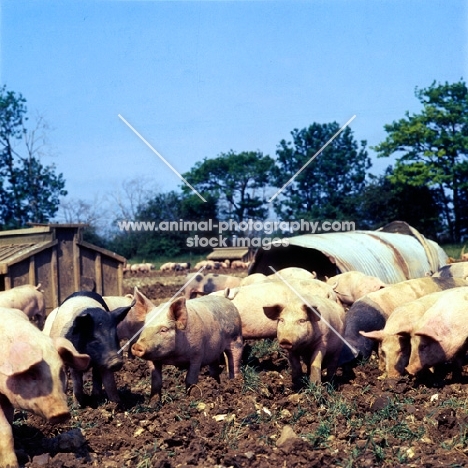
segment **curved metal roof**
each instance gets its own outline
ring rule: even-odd
[[[309,271],[316,270],[320,277],[320,268],[316,268],[311,250],[320,252],[327,257],[330,263],[335,265],[340,272],[357,270],[369,275],[375,276],[387,283],[394,283],[409,279],[423,277],[428,273],[437,271],[439,267],[445,264],[448,257],[439,245],[425,238],[413,228],[404,223],[406,227],[406,233],[398,233],[392,230],[396,226],[392,223],[389,227],[392,232],[386,232],[386,227],[378,231],[357,231],[321,234],[308,234],[289,238],[289,247],[281,246],[258,250],[253,264],[248,273],[262,272],[270,275],[269,265],[283,267],[288,253],[283,249],[291,249],[290,266],[296,266],[299,254],[302,266],[309,256],[311,262]],[[291,246],[307,249],[298,254],[292,252]],[[282,259],[279,265],[277,260],[281,254]]]

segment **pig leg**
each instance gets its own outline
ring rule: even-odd
[[[322,364],[323,358],[325,354],[324,350],[320,347],[311,353],[309,358],[305,357],[307,364],[307,372],[309,376],[309,381],[316,383],[321,383],[321,374]]]
[[[162,363],[157,361],[152,361],[153,365],[151,371],[151,389],[150,400],[151,402],[161,398],[162,390]]]
[[[217,383],[220,383],[220,367],[219,360],[217,360],[209,365],[209,375],[217,381]]]
[[[300,359],[300,355],[289,351],[288,354],[288,359],[291,367],[291,371],[293,387],[295,390],[299,389],[302,385],[302,375],[303,377],[302,367]]]
[[[232,379],[236,377],[241,374],[240,370],[243,348],[243,342],[242,337],[238,337],[235,341],[230,342],[225,352],[227,359],[229,374],[229,378]]]
[[[74,399],[82,406],[84,405],[84,401],[85,395],[84,397],[83,382],[83,372],[74,369],[70,369],[70,374],[72,379]]]
[[[187,373],[185,382],[187,391],[189,390],[191,386],[197,384],[201,367],[201,364],[202,360],[198,356],[194,356],[196,357],[190,361],[189,366]]]
[[[326,366],[327,372],[327,380],[330,381],[332,380],[336,372],[338,365],[339,353],[336,353],[329,361]]]
[[[102,368],[101,371],[102,379],[107,396],[109,400],[116,403],[120,403],[120,399],[115,381],[114,372],[107,369]]]
[[[102,376],[100,370],[97,368],[93,367],[92,372],[92,395],[96,397],[100,397],[102,394]]]
[[[17,460],[14,449],[14,445],[13,434],[11,424],[13,420],[13,415],[14,409],[10,402],[4,397],[0,395],[0,467],[7,467],[16,468],[19,466]]]

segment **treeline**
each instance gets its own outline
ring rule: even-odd
[[[147,193],[131,210],[121,210],[105,234],[93,220],[99,217],[69,217],[68,222],[88,221],[87,239],[129,257],[152,258],[158,256],[175,256],[188,251],[187,238],[197,234],[215,238],[219,233],[215,228],[210,232],[154,231],[128,231],[119,229],[119,221],[154,222],[156,227],[162,221],[213,221],[231,219],[235,221],[278,219],[286,220],[353,221],[357,229],[375,229],[395,219],[406,221],[428,237],[443,242],[461,242],[468,237],[468,91],[464,80],[454,83],[434,84],[424,89],[416,89],[415,94],[423,109],[417,114],[406,113],[400,120],[384,126],[387,136],[384,141],[372,148],[380,158],[395,156],[395,163],[379,176],[370,175],[371,162],[365,140],[357,142],[349,126],[341,130],[338,123],[312,123],[309,127],[292,130],[289,139],[280,141],[274,158],[257,151],[229,152],[199,162],[182,177],[191,185],[182,184],[179,191]],[[26,177],[26,168],[20,164],[14,173],[9,139],[25,137],[21,126],[7,134],[3,125],[0,136],[3,149],[0,158],[8,163],[0,173],[0,198],[8,196],[9,206],[14,206],[22,195],[18,181]],[[57,207],[56,196],[65,194],[62,175],[55,176],[53,169],[39,166],[38,177],[49,190],[42,193],[49,204],[36,213],[41,197],[35,194],[36,214],[29,216],[29,221],[52,219]],[[17,224],[24,225],[28,216],[13,217],[4,210],[0,214],[3,227],[12,226],[12,219],[20,219]],[[8,119],[2,108],[15,99],[3,89],[0,120]],[[225,238],[235,235],[263,236],[262,232],[241,232],[233,230],[224,234]],[[269,237],[288,236],[288,232],[269,233]],[[31,205],[31,194],[24,198]],[[317,152],[325,146],[324,150],[316,157]],[[18,161],[24,164],[25,158]]]

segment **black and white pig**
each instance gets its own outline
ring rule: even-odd
[[[133,304],[109,311],[105,302],[99,294],[92,292],[77,292],[68,297],[61,305],[48,316],[44,329],[45,333],[52,337],[64,337],[71,341],[77,350],[81,353],[88,354],[91,359],[90,367],[93,371],[93,395],[99,395],[103,384],[109,400],[116,402],[120,401],[113,373],[121,369],[124,362],[120,353],[116,330],[117,326],[126,316]],[[73,382],[73,392],[75,399],[82,405],[84,401],[83,382],[83,372],[70,369]]]

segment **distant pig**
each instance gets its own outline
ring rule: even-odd
[[[92,292],[77,292],[68,297],[54,313],[49,315],[44,328],[51,337],[64,337],[69,339],[79,352],[87,354],[91,357],[91,366],[93,370],[93,395],[99,394],[103,382],[109,401],[120,402],[113,373],[121,368],[123,364],[122,357],[118,354],[119,346],[117,338],[116,327],[126,316],[132,305],[121,307],[109,312],[106,304],[99,294]],[[73,382],[73,389],[74,397],[80,404],[84,405],[83,378],[83,373],[72,369],[71,374]]]
[[[454,372],[460,376],[461,371],[468,348],[468,287],[454,289],[446,293],[430,308],[423,315],[413,328],[411,335],[411,355],[406,370],[413,375],[426,368],[449,361],[454,365]]]
[[[413,328],[426,311],[431,307],[444,295],[452,290],[446,290],[429,294],[418,299],[407,303],[395,309],[388,319],[383,329],[374,331],[366,332],[360,331],[361,335],[376,340],[379,344],[378,352],[379,358],[379,368],[384,372],[386,377],[391,378],[398,378],[406,373],[405,368],[408,365],[411,352],[410,334],[413,332]]]
[[[337,303],[317,296],[304,295],[305,302],[301,299],[295,298],[285,303],[278,304],[264,308],[265,315],[271,320],[277,321],[277,336],[280,347],[288,351],[288,356],[291,368],[293,385],[296,388],[300,387],[302,378],[302,368],[300,359],[302,358],[307,366],[307,371],[310,381],[320,384],[322,367],[327,367],[327,378],[331,379],[335,373],[342,344],[342,338],[344,311]]]
[[[0,292],[0,307],[13,308],[21,310],[29,317],[29,320],[41,330],[43,328],[46,315],[46,310],[44,296],[40,289],[41,284],[36,285],[38,286],[26,285],[18,286],[8,290]]]
[[[219,358],[225,352],[228,360],[229,377],[233,378],[240,374],[240,364],[243,347],[243,341],[241,333],[241,321],[238,311],[230,301],[222,297],[208,296],[199,298],[190,300],[180,298],[169,304],[162,306],[147,315],[145,326],[136,344],[132,346],[132,354],[153,362],[151,389],[151,399],[161,397],[162,385],[162,365],[188,366],[186,381],[186,389],[197,383],[201,366],[209,365],[210,375],[219,381]]]
[[[199,274],[194,274],[186,278],[191,280],[184,289],[184,294],[187,299],[192,299],[202,295],[206,295],[216,291],[223,290],[226,288],[233,288],[239,286],[242,278],[226,275],[222,275],[209,273],[205,275]]]
[[[394,284],[375,292],[370,293],[358,300],[352,305],[346,314],[344,336],[346,342],[343,347],[340,359],[340,365],[353,361],[358,357],[368,359],[376,346],[374,341],[362,335],[361,330],[366,332],[383,329],[388,318],[397,307],[431,293],[467,285],[467,281],[457,278],[442,278],[427,277],[409,280]],[[350,349],[346,343],[350,344],[354,349]]]
[[[332,286],[341,302],[346,305],[350,306],[359,299],[369,293],[377,291],[384,288],[386,284],[378,278],[373,276],[369,276],[359,271],[347,271],[349,272],[342,273],[327,279],[326,282]]]
[[[66,421],[70,417],[65,392],[65,373],[64,364],[79,370],[85,370],[89,364],[90,358],[86,355],[79,354],[70,342],[64,338],[52,339],[41,332],[29,322],[27,317],[22,311],[14,309],[0,308],[0,435],[0,468],[11,467],[15,468],[19,466],[15,455],[12,429],[10,425],[13,421],[14,408],[30,411],[42,417],[52,424]]]

